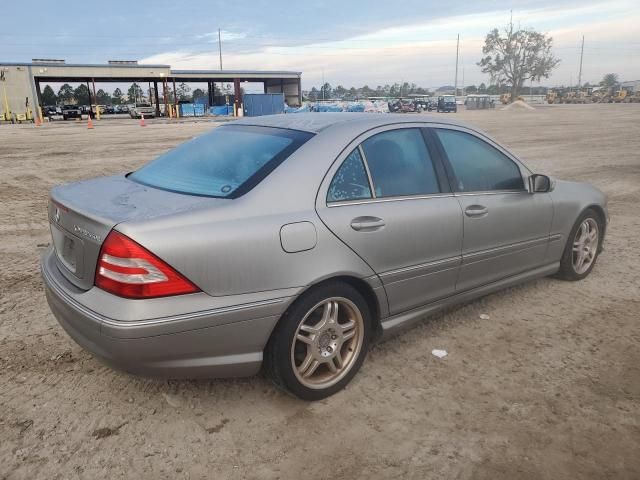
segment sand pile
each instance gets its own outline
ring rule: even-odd
[[[519,99],[503,107],[501,110],[535,110],[535,108],[528,104],[524,101]]]

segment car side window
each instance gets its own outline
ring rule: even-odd
[[[444,149],[457,180],[454,190],[458,192],[472,192],[510,190],[524,190],[524,184],[520,170],[516,163],[488,143],[473,135],[460,131],[444,129],[434,129]]]
[[[327,202],[369,199],[372,195],[367,174],[364,166],[362,157],[358,148],[355,148],[344,161],[334,176],[330,185],[327,196]]]
[[[420,130],[416,128],[407,128],[388,131],[373,136],[364,141],[362,145],[366,160],[371,176],[376,197],[390,197],[440,193],[436,171]]]

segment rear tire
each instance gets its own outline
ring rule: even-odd
[[[599,213],[590,208],[586,210],[579,216],[570,233],[561,259],[559,270],[555,277],[565,280],[572,281],[581,280],[590,274],[596,263],[597,258],[602,248],[602,244],[604,229],[604,221]]]
[[[343,389],[359,370],[366,356],[371,337],[371,315],[366,300],[353,286],[342,282],[330,282],[316,287],[304,294],[289,307],[274,330],[265,351],[264,366],[266,372],[275,384],[289,393],[301,399],[310,401],[323,399]]]

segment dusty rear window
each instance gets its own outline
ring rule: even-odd
[[[129,176],[131,180],[150,186],[181,193],[216,197],[233,198],[244,194],[256,185],[306,141],[314,135],[310,133],[279,128],[236,125],[229,125],[216,128],[210,132],[185,143],[159,157]]]

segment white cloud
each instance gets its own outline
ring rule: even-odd
[[[247,37],[247,34],[244,32],[234,32],[223,30],[220,31],[221,40],[224,44],[225,41],[231,41],[243,39]],[[218,38],[218,30],[206,33],[200,35],[196,35],[196,38],[201,39],[210,39],[217,44]]]
[[[473,15],[457,16],[414,25],[384,29],[341,41],[310,44],[301,46],[262,47],[251,53],[224,53],[225,34],[222,39],[224,66],[229,69],[283,70],[303,71],[303,87],[320,84],[322,77],[333,85],[342,84],[346,86],[368,84],[372,86],[404,81],[432,87],[454,83],[456,33],[461,32],[461,59],[460,80],[464,71],[466,85],[489,80],[475,64],[479,60],[485,35],[490,28],[504,26],[509,20],[509,11],[496,11]],[[585,34],[585,60],[583,70],[583,81],[597,82],[606,72],[617,72],[625,79],[640,78],[640,45],[637,40],[636,26],[640,20],[640,11],[628,0],[573,8],[553,8],[514,12],[514,23],[549,33],[554,37],[555,53],[562,61],[552,78],[543,84],[568,83],[577,79],[580,38]],[[218,66],[217,52],[195,53],[184,49],[144,58],[143,62],[171,64],[173,68],[214,69]],[[252,39],[246,36],[237,38]]]

